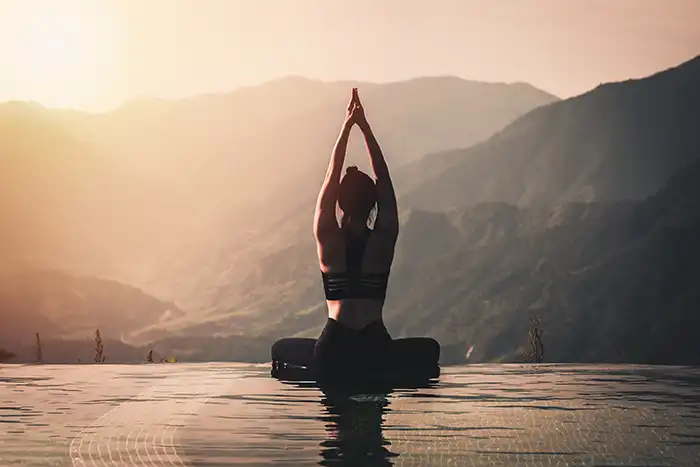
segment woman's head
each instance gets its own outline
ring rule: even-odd
[[[376,184],[374,180],[355,166],[349,166],[340,184],[338,198],[338,204],[343,213],[344,220],[349,222],[349,218],[366,221],[375,205],[377,200]]]

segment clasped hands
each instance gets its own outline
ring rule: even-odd
[[[363,131],[367,126],[367,121],[365,116],[364,109],[358,96],[357,88],[353,88],[351,98],[347,108],[347,111],[345,123],[349,128],[356,123]]]

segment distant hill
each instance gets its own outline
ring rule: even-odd
[[[519,344],[526,344],[528,319],[535,315],[542,315],[548,361],[625,361],[653,363],[700,364],[700,318],[696,311],[700,306],[700,294],[696,285],[700,279],[700,250],[696,240],[700,235],[700,163],[696,163],[675,175],[661,191],[640,203],[598,204],[586,206],[587,216],[573,215],[570,221],[542,231],[507,238],[475,248],[451,249],[427,262],[406,264],[397,273],[387,320],[394,329],[405,334],[428,333],[447,341],[475,344],[473,359],[481,360],[516,359]],[[566,209],[581,212],[581,205]]]
[[[85,337],[91,340],[99,327],[104,337],[118,340],[123,339],[134,342],[149,341],[139,333],[150,326],[161,326],[166,327],[184,316],[184,312],[173,304],[160,301],[135,288],[114,281],[85,277],[79,277],[56,271],[4,266],[0,271],[0,323],[0,345],[16,353],[18,346],[29,345],[33,348],[37,331],[47,341],[51,339],[77,339]]]
[[[437,211],[485,201],[502,202],[526,206],[554,206],[561,203],[640,199],[658,190],[675,171],[700,158],[700,133],[697,129],[700,120],[700,61],[699,57],[646,78],[602,85],[583,95],[538,108],[514,122],[485,142],[464,150],[456,150],[427,157],[404,168],[397,175],[397,184],[402,191],[401,205]]]

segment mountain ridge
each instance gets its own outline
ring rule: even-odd
[[[700,152],[700,141],[694,124],[700,117],[700,92],[695,84],[700,79],[700,57],[648,77],[600,86],[582,95],[536,108],[496,133],[489,140],[465,149],[432,155],[401,169],[397,177],[410,188],[402,192],[401,201],[415,207],[442,210],[468,202],[499,201],[522,205],[551,205],[558,202],[627,199],[640,199],[658,189],[675,170],[695,160]],[[429,174],[422,181],[416,181],[418,174]],[[669,155],[668,160],[660,155],[661,150]]]

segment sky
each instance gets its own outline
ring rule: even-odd
[[[35,100],[49,107],[69,107],[94,111],[112,109],[127,100],[145,96],[175,98],[204,93],[225,92],[295,74],[326,81],[345,79],[378,82],[396,81],[421,76],[451,75],[479,81],[526,82],[559,96],[568,97],[584,92],[603,82],[642,77],[683,62],[700,54],[700,0],[501,0],[497,1],[451,0],[0,0],[0,100]]]

